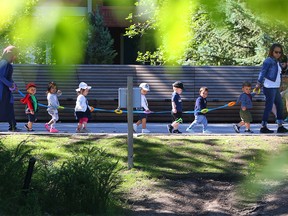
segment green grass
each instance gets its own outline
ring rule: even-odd
[[[37,135],[2,135],[0,138],[0,143],[3,143],[7,149],[15,149],[21,142],[23,147],[28,150],[32,149],[31,155],[37,159],[35,166],[36,170],[44,164],[54,164],[55,168],[61,170],[60,166],[66,161],[79,158],[84,155],[85,149],[90,149],[93,147],[99,148],[105,151],[105,158],[109,157],[112,161],[117,162],[121,173],[122,183],[117,189],[115,195],[122,198],[117,200],[114,207],[110,208],[111,212],[122,214],[125,209],[129,209],[129,204],[124,204],[130,196],[146,190],[157,190],[157,187],[167,187],[165,179],[208,179],[228,181],[232,181],[246,180],[239,187],[240,194],[244,194],[247,199],[247,193],[252,194],[251,199],[258,196],[265,189],[269,189],[274,185],[267,185],[270,181],[265,181],[271,177],[275,177],[278,182],[282,180],[287,174],[287,163],[288,153],[286,145],[287,137],[283,136],[175,136],[140,136],[134,139],[134,168],[128,170],[127,143],[127,136],[88,135],[90,136],[72,135],[67,136],[55,135],[51,136]],[[37,172],[34,176],[36,181],[37,176]],[[263,186],[263,180],[267,184]],[[84,176],[85,172],[79,176]]]
[[[260,168],[267,160],[270,155],[277,155],[285,146],[286,137],[267,136],[165,136],[143,136],[134,138],[134,168],[130,170],[126,169],[122,174],[124,178],[123,191],[128,191],[135,183],[153,181],[163,178],[184,178],[188,176],[213,177],[229,178],[238,177],[249,175],[253,168],[253,172]],[[9,148],[17,145],[23,140],[27,140],[27,148],[32,146],[32,152],[35,157],[40,159],[59,163],[72,156],[72,152],[77,151],[84,146],[94,146],[102,148],[114,159],[119,161],[119,165],[127,168],[127,142],[125,136],[113,136],[111,137],[103,136],[41,136],[33,135],[29,136],[23,135],[11,136],[7,135],[1,137],[2,142]]]

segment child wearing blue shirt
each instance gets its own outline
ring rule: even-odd
[[[208,95],[208,88],[204,86],[205,87],[201,87],[199,91],[200,96],[196,99],[194,111],[195,118],[194,120],[185,131],[192,133],[194,132],[193,128],[198,124],[202,124],[203,126],[203,133],[211,133],[211,132],[207,130],[208,122],[206,116],[204,112],[201,112],[201,110],[206,109],[207,105],[207,99],[206,99]]]
[[[171,113],[173,122],[172,123],[167,125],[167,129],[169,133],[183,133],[178,130],[178,128],[180,123],[182,123],[182,100],[180,95],[182,92],[184,88],[184,86],[182,82],[181,81],[177,81],[172,85],[173,87],[173,91],[171,99],[171,103],[172,107]]]
[[[241,108],[239,112],[241,120],[238,124],[234,124],[233,127],[236,133],[240,133],[240,127],[245,125],[246,128],[244,132],[249,133],[253,133],[253,132],[250,128],[250,124],[252,121],[252,116],[250,110],[253,106],[252,101],[252,96],[253,98],[256,94],[255,92],[251,93],[251,83],[246,81],[247,82],[243,82],[242,86],[242,90],[243,92],[239,97],[236,103],[241,105]]]

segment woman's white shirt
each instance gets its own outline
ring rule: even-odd
[[[275,82],[271,81],[272,80],[266,79],[264,81],[263,86],[267,88],[279,88],[281,83],[281,70],[282,70],[280,65],[278,61],[277,66],[278,64],[278,69],[277,76]]]

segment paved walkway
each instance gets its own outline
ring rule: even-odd
[[[260,124],[252,124],[251,129],[255,133],[251,134],[244,133],[244,127],[241,128],[240,134],[235,133],[233,129],[231,122],[230,124],[209,124],[208,129],[213,133],[209,134],[202,134],[202,126],[197,126],[195,129],[195,134],[200,135],[208,136],[215,135],[260,135],[259,131],[260,127]],[[127,128],[127,123],[88,123],[88,128],[92,134],[127,134],[128,129]],[[151,131],[151,135],[155,135],[160,134],[158,135],[168,134],[166,126],[169,123],[148,123],[147,128]],[[16,125],[23,130],[19,134],[29,133],[30,134],[52,134],[48,132],[44,127],[44,123],[35,123],[33,127],[34,132],[27,132],[24,126],[25,122],[21,122]],[[75,128],[76,130],[77,123],[57,123],[56,127],[59,130],[60,134],[67,134],[67,133],[71,134],[75,133]],[[15,134],[7,131],[8,127],[8,123],[4,123],[0,122],[0,134]],[[269,124],[268,127],[276,132],[273,133],[268,135],[283,135],[288,136],[288,133],[284,134],[278,134],[276,133],[277,128],[277,124]],[[182,136],[183,135],[194,135],[185,131],[189,124],[181,124],[179,130],[183,132]],[[137,134],[141,134],[141,127],[138,127]],[[284,126],[288,128],[287,122]]]

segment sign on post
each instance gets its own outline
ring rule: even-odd
[[[119,88],[118,91],[118,108],[127,108],[127,88]],[[141,108],[141,88],[137,87],[134,87],[133,90],[133,105],[132,103],[133,108]]]

